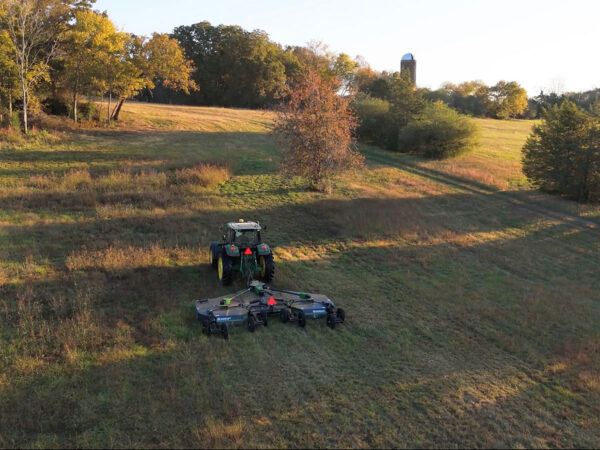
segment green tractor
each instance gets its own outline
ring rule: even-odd
[[[268,283],[273,280],[275,269],[273,255],[270,246],[261,240],[261,225],[257,222],[239,220],[241,221],[227,223],[226,230],[222,242],[212,242],[209,251],[209,261],[213,267],[217,269],[219,281],[225,286],[231,284],[234,271],[239,271],[248,284],[257,277]]]

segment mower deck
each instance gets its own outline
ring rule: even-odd
[[[324,295],[318,294],[312,294],[275,289],[257,281],[253,281],[248,288],[235,294],[204,300],[196,300],[195,305],[197,317],[202,324],[204,332],[209,335],[218,334],[227,339],[229,335],[229,327],[233,325],[240,325],[245,324],[250,332],[254,332],[257,326],[268,326],[268,316],[279,316],[282,322],[296,322],[302,327],[306,326],[306,319],[313,319],[326,318],[327,325],[333,329],[337,324],[345,322],[345,313],[343,309],[335,307],[334,303]]]

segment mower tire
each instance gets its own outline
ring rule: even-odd
[[[229,332],[227,324],[223,323],[222,323],[220,327],[221,334],[223,338],[223,339],[228,340],[229,336]]]
[[[336,312],[336,316],[339,322],[344,323],[345,321],[345,310],[341,308],[338,308]]]
[[[298,314],[298,323],[301,328],[304,328],[306,325],[306,319],[305,315],[303,311],[299,311]]]
[[[227,286],[231,284],[232,280],[232,260],[224,251],[219,257],[217,262],[218,276],[223,286]]]
[[[280,312],[280,319],[282,323],[287,323],[289,320],[289,311],[286,309],[282,309]]]
[[[336,323],[336,319],[334,315],[332,314],[328,314],[326,320],[327,326],[333,330],[334,328],[335,330]]]
[[[204,331],[208,337],[210,337],[212,333],[212,326],[214,322],[210,322],[204,329]]]

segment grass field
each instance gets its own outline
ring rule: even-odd
[[[600,446],[600,210],[531,191],[520,170],[520,150],[532,122],[479,120],[482,147],[471,155],[450,162],[426,161],[365,146],[366,168],[339,181],[332,196],[307,191],[300,181],[277,176],[280,153],[269,135],[271,113],[236,110],[125,104],[122,124],[112,129],[70,131],[23,144],[5,144],[0,151],[0,447],[212,447],[459,447],[596,447]],[[193,313],[193,299],[224,294],[205,258],[208,244],[219,237],[224,221],[257,218],[270,227],[266,239],[276,248],[276,286],[326,293],[347,311],[347,323],[332,331],[322,323],[309,323],[306,329],[275,323],[252,334],[236,328],[228,342],[203,336]]]

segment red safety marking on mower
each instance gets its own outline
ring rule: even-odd
[[[268,306],[275,306],[277,303],[273,296],[271,296],[268,301]]]
[[[244,251],[244,255],[252,255],[252,250],[249,248],[248,248]]]

